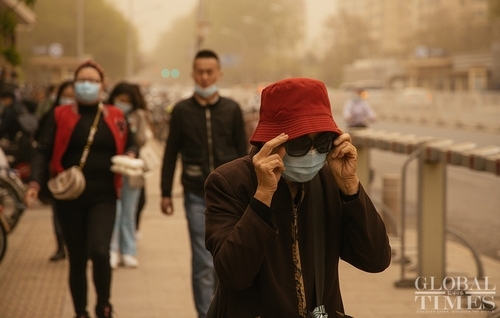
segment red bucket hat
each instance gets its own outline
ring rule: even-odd
[[[341,132],[334,120],[332,114],[328,94],[325,86],[321,81],[305,78],[291,78],[276,82],[268,86],[262,91],[259,122],[249,142],[255,145],[269,141],[282,133],[288,134],[290,140],[307,134],[322,132],[333,132],[340,135]]]

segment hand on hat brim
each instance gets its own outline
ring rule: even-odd
[[[272,198],[276,190],[281,177],[281,173],[284,169],[283,158],[286,152],[283,143],[288,140],[288,135],[282,133],[280,135],[265,143],[258,153],[254,155],[252,161],[256,172],[258,183],[257,189],[254,197],[263,203],[269,206],[271,205]]]
[[[356,174],[357,164],[357,150],[351,142],[351,136],[347,133],[343,133],[334,140],[334,147],[327,156],[327,163],[340,189],[344,194],[349,195],[356,194],[359,189],[359,180]]]

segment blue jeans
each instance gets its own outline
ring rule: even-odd
[[[199,318],[204,318],[209,307],[215,290],[216,279],[212,256],[206,249],[205,244],[205,213],[206,205],[203,197],[192,193],[186,192],[184,196],[184,202],[189,229],[192,254],[192,285],[194,296],[195,305]]]
[[[130,188],[127,177],[124,175],[122,179],[123,183],[121,191],[121,198],[117,200],[117,207],[116,216],[111,243],[111,251],[115,252],[119,252],[123,255],[130,255],[134,256],[137,254],[135,234],[136,226],[136,212],[138,204],[141,188]]]

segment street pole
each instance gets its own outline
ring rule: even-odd
[[[207,31],[208,25],[207,16],[206,12],[208,7],[207,0],[199,0],[198,10],[197,21],[197,31],[196,48],[196,52],[200,50],[204,42]]]
[[[84,0],[77,0],[77,57],[79,61],[83,61],[84,57],[84,24]]]
[[[129,80],[133,74],[133,53],[132,36],[133,28],[132,24],[133,18],[133,14],[134,0],[129,0],[128,2],[128,6],[129,18],[127,24],[127,38],[126,59],[126,75]]]
[[[247,51],[248,53],[249,46],[248,42],[243,34],[237,31],[231,29],[227,27],[223,27],[220,29],[220,33],[228,37],[230,37],[238,41],[240,46],[240,57],[242,66],[240,67],[240,71],[243,71],[244,74],[246,74],[246,78],[244,79],[247,83],[248,82],[250,81],[248,72],[245,71],[245,64],[246,66],[245,55]]]
[[[267,33],[269,40],[272,44],[269,48],[270,50],[269,55],[270,53],[270,66],[268,67],[268,71],[269,81],[275,80],[276,74],[276,68],[278,63],[277,58],[277,54],[276,50],[272,46],[277,44],[277,38],[274,30],[272,25],[262,20],[257,19],[251,16],[246,15],[242,17],[242,22],[246,24],[262,28],[265,33]]]

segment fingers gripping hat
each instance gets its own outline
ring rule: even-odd
[[[321,81],[305,78],[291,78],[276,82],[268,86],[262,91],[259,122],[249,142],[255,145],[267,142],[282,133],[289,134],[289,139],[293,139],[307,134],[321,132],[333,132],[340,135],[341,132],[333,118],[327,91],[325,86]]]

